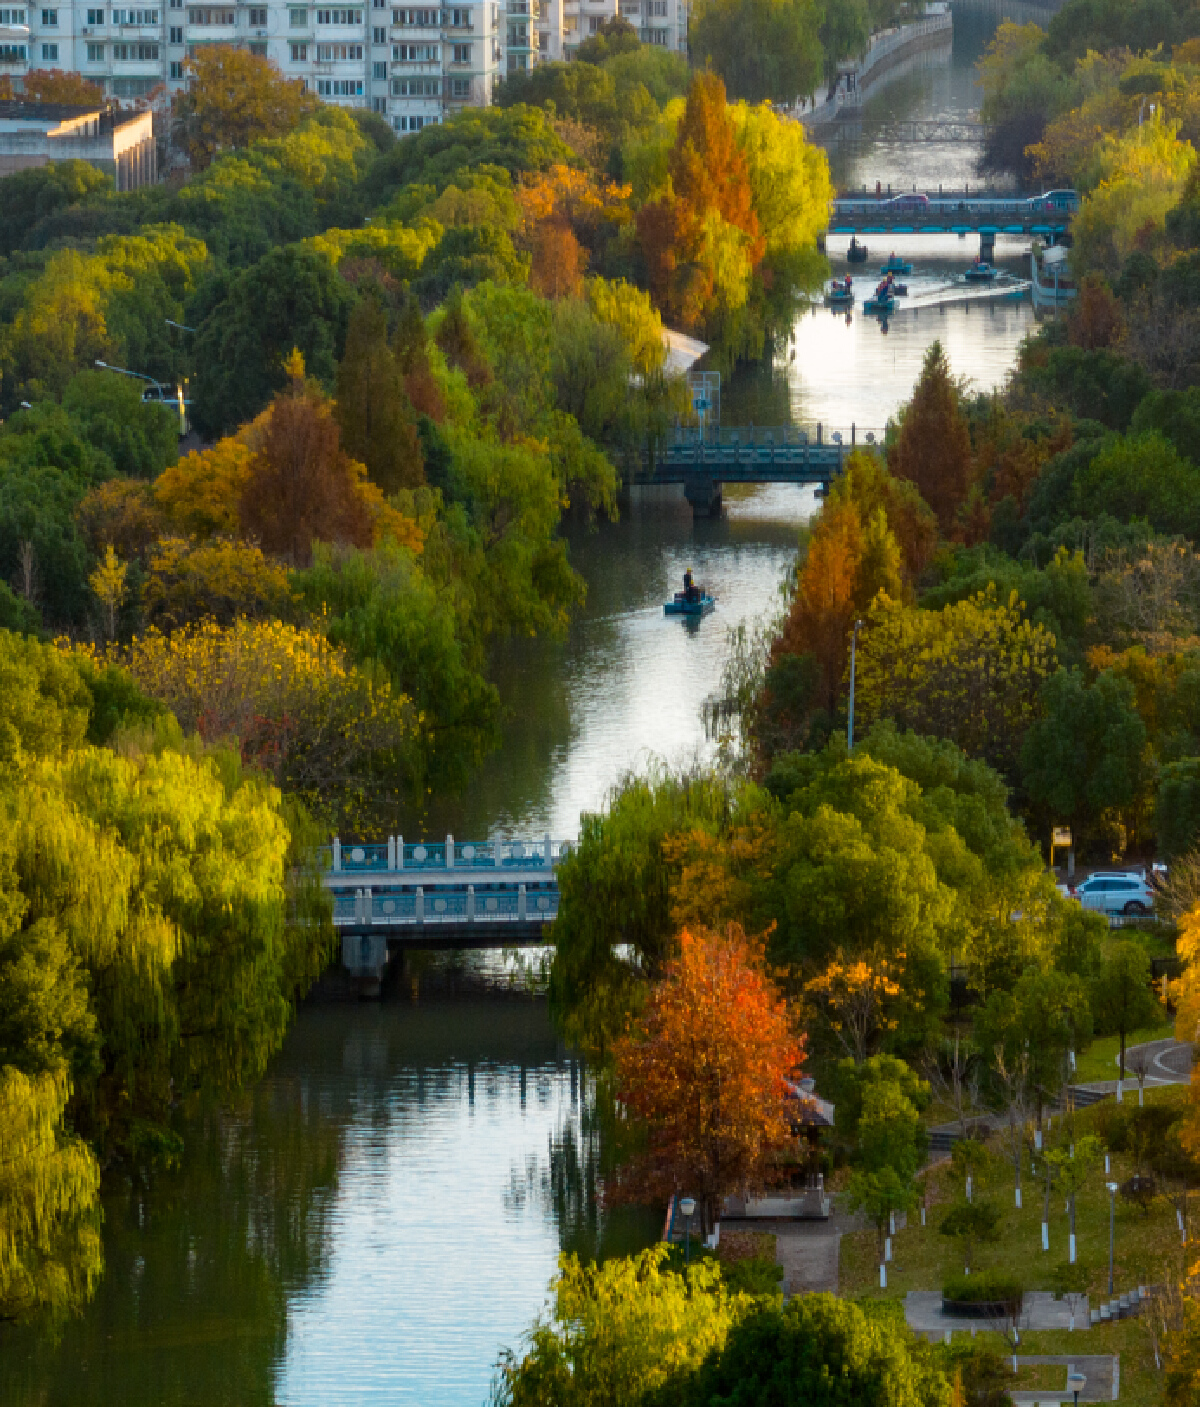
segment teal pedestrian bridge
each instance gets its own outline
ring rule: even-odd
[[[908,193],[900,195],[845,195],[835,199],[831,210],[828,234],[863,236],[879,235],[976,234],[980,237],[982,256],[990,259],[997,235],[1035,236],[1054,242],[1067,232],[1080,200],[1074,191],[1064,190],[1029,196],[1004,196],[991,193]]]
[[[501,948],[540,943],[544,928],[558,913],[557,865],[569,851],[569,842],[553,842],[548,835],[537,841],[503,840],[462,843],[448,835],[443,842],[406,843],[402,836],[390,836],[386,842],[343,845],[338,837],[320,851],[324,884],[333,899],[333,924],[342,941],[342,963],[353,975],[380,978],[392,952],[400,948]]]
[[[855,426],[828,434],[821,424],[813,430],[791,427],[746,427],[712,430],[677,429],[670,439],[644,454],[639,465],[626,475],[627,486],[681,485],[695,516],[710,516],[720,511],[724,483],[788,483],[814,486],[822,493],[843,467],[845,455],[858,443],[874,443],[882,432],[861,430]]]

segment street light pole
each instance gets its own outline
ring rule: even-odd
[[[856,650],[857,636],[862,624],[861,619],[854,622],[852,638],[852,650],[849,691],[847,735],[848,752],[852,752],[853,748],[856,660]]]
[[[1108,1289],[1109,1297],[1114,1294],[1114,1246],[1115,1224],[1115,1195],[1118,1189],[1118,1183],[1109,1181],[1106,1185],[1110,1195],[1110,1247]]]
[[[165,395],[162,384],[154,378],[145,374],[139,373],[107,363],[97,358],[94,364],[99,368],[113,371],[119,374],[146,381],[153,385],[158,389],[160,400],[165,401]]]
[[[688,1197],[681,1200],[679,1205],[685,1219],[685,1267],[690,1265],[690,1223],[696,1207],[695,1199]]]

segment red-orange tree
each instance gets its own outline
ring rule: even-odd
[[[954,537],[959,511],[967,500],[972,480],[972,449],[967,421],[961,410],[959,392],[941,343],[936,341],[928,348],[921,376],[903,416],[897,441],[887,451],[888,470],[896,477],[911,480],[937,516],[943,536]]]
[[[803,1061],[803,1041],[795,1036],[787,1008],[766,972],[762,946],[752,941],[733,923],[720,933],[699,928],[681,932],[679,953],[652,988],[645,1009],[616,1047],[617,1096],[629,1119],[645,1136],[645,1148],[627,1163],[612,1191],[622,1200],[664,1199],[677,1190],[695,1196],[704,1210],[705,1225],[710,1225],[724,1197],[767,1180],[774,1156],[788,1144],[790,1132],[785,1103],[787,1081]]]

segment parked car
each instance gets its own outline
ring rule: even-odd
[[[1154,893],[1143,876],[1130,872],[1105,872],[1097,871],[1072,889],[1072,894],[1084,908],[1104,913],[1119,913],[1127,915],[1143,915],[1153,911]]]
[[[893,197],[882,202],[881,208],[891,212],[922,211],[930,209],[930,201],[927,195],[910,193]]]

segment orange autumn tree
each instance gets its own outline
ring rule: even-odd
[[[704,1226],[711,1226],[725,1197],[769,1180],[774,1157],[790,1142],[790,1127],[786,1108],[787,1084],[803,1061],[803,1039],[795,1037],[787,1006],[767,974],[762,945],[749,939],[738,925],[731,923],[721,932],[698,928],[681,932],[678,956],[666,965],[662,979],[652,987],[643,1012],[619,1042],[615,1051],[618,1098],[628,1118],[645,1136],[645,1148],[624,1167],[611,1193],[622,1200],[664,1200],[677,1190],[695,1196],[703,1210]]]
[[[713,74],[703,73],[693,80],[668,163],[668,190],[638,211],[638,237],[647,263],[651,293],[659,309],[691,328],[716,311],[727,312],[743,307],[749,294],[751,276],[764,256],[765,246],[755,209],[746,158],[737,144],[735,128],[727,111],[724,83]]]
[[[315,541],[369,547],[386,537],[419,551],[423,540],[418,525],[389,506],[379,488],[368,479],[366,467],[343,452],[332,404],[304,375],[303,357],[294,350],[287,364],[289,383],[276,397],[268,411],[245,430],[245,437],[253,451],[241,495],[240,512],[242,527],[266,552],[299,566],[309,565]]]
[[[973,480],[972,448],[967,421],[960,404],[960,393],[941,342],[935,341],[926,352],[922,373],[902,417],[897,438],[887,451],[888,469],[896,477],[912,481],[936,515],[944,537],[954,537],[959,513],[967,500]]]
[[[547,171],[528,175],[516,193],[521,216],[516,243],[532,255],[530,283],[535,290],[548,298],[577,297],[582,294],[583,276],[605,230],[614,229],[629,222],[631,187],[597,179],[590,174],[558,163]]]

